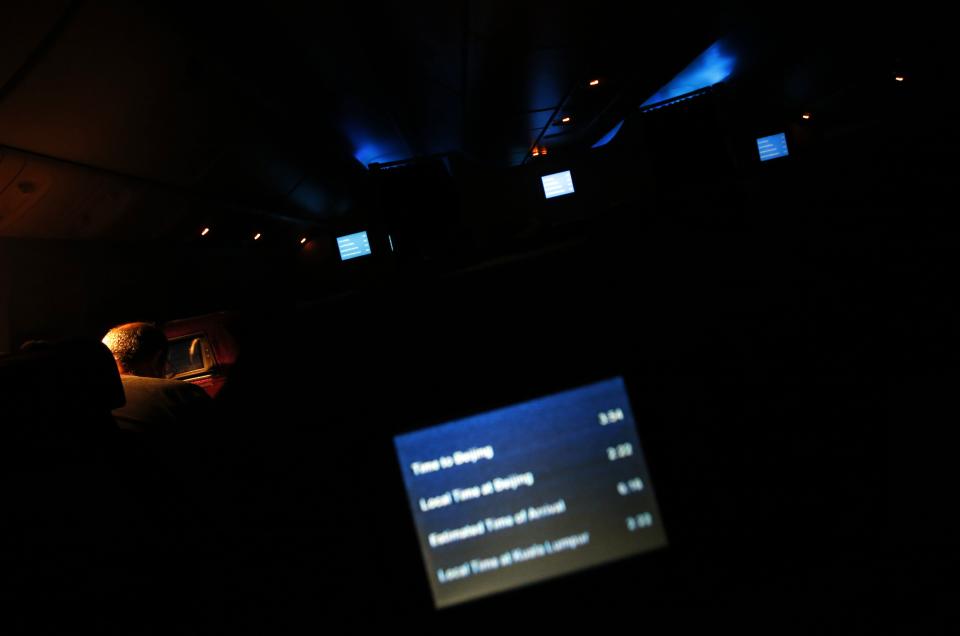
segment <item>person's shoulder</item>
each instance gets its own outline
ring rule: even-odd
[[[178,401],[210,401],[208,394],[201,388],[191,383],[173,379],[132,376],[122,376],[125,390],[146,393],[158,393]]]

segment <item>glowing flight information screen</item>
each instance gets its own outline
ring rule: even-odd
[[[571,173],[568,169],[567,171],[542,176],[541,179],[545,197],[548,199],[574,193],[574,188]]]
[[[666,546],[667,542],[623,379],[616,378],[399,436],[394,441],[435,605],[443,607]]]
[[[757,143],[760,160],[765,161],[778,158],[785,157],[789,155],[786,138],[784,133],[777,134],[757,139]]]
[[[337,242],[341,258],[343,261],[371,254],[371,249],[366,230],[365,231],[343,236],[337,238]]]

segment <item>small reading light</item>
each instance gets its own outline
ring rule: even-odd
[[[201,235],[201,236],[205,236],[210,233],[210,228],[208,227],[206,227],[202,230]]]
[[[255,234],[253,238],[255,239],[253,240],[259,240],[261,237],[261,232],[260,234],[259,232]]]
[[[547,148],[545,147],[541,147],[540,150],[540,152],[542,156],[546,156],[548,153]]]
[[[802,119],[806,120],[810,120],[811,118],[811,114],[808,112],[806,112],[802,114]]]
[[[903,82],[905,79],[906,78],[902,75],[896,75],[894,79],[898,82]]]
[[[563,123],[568,123],[571,121],[571,117],[570,116],[566,116],[561,119],[562,124]]]
[[[307,242],[307,238],[303,237],[305,238],[301,238],[300,243],[302,245],[306,243]]]
[[[595,86],[599,85],[600,81],[599,79],[594,79],[589,82],[589,86]]]
[[[534,148],[532,152],[532,156],[535,157],[539,156],[540,154],[540,149],[538,148]]]

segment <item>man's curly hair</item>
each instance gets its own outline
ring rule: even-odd
[[[166,337],[162,330],[150,323],[140,322],[122,324],[114,327],[107,332],[102,341],[111,351],[119,364],[126,368],[131,368],[141,363],[149,361],[157,353],[161,351],[165,357],[169,346]]]

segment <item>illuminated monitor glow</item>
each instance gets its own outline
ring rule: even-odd
[[[356,233],[343,236],[337,238],[337,242],[342,262],[343,261],[371,254],[371,249],[368,237],[366,231]]]
[[[574,193],[574,186],[572,180],[571,172],[568,170],[562,172],[541,176],[545,198],[549,199],[560,196]]]
[[[784,133],[779,133],[774,135],[758,138],[757,143],[760,161],[765,161],[788,156],[787,141]]]
[[[443,607],[667,546],[667,540],[623,379],[619,377],[399,436],[394,441],[435,605]]]

